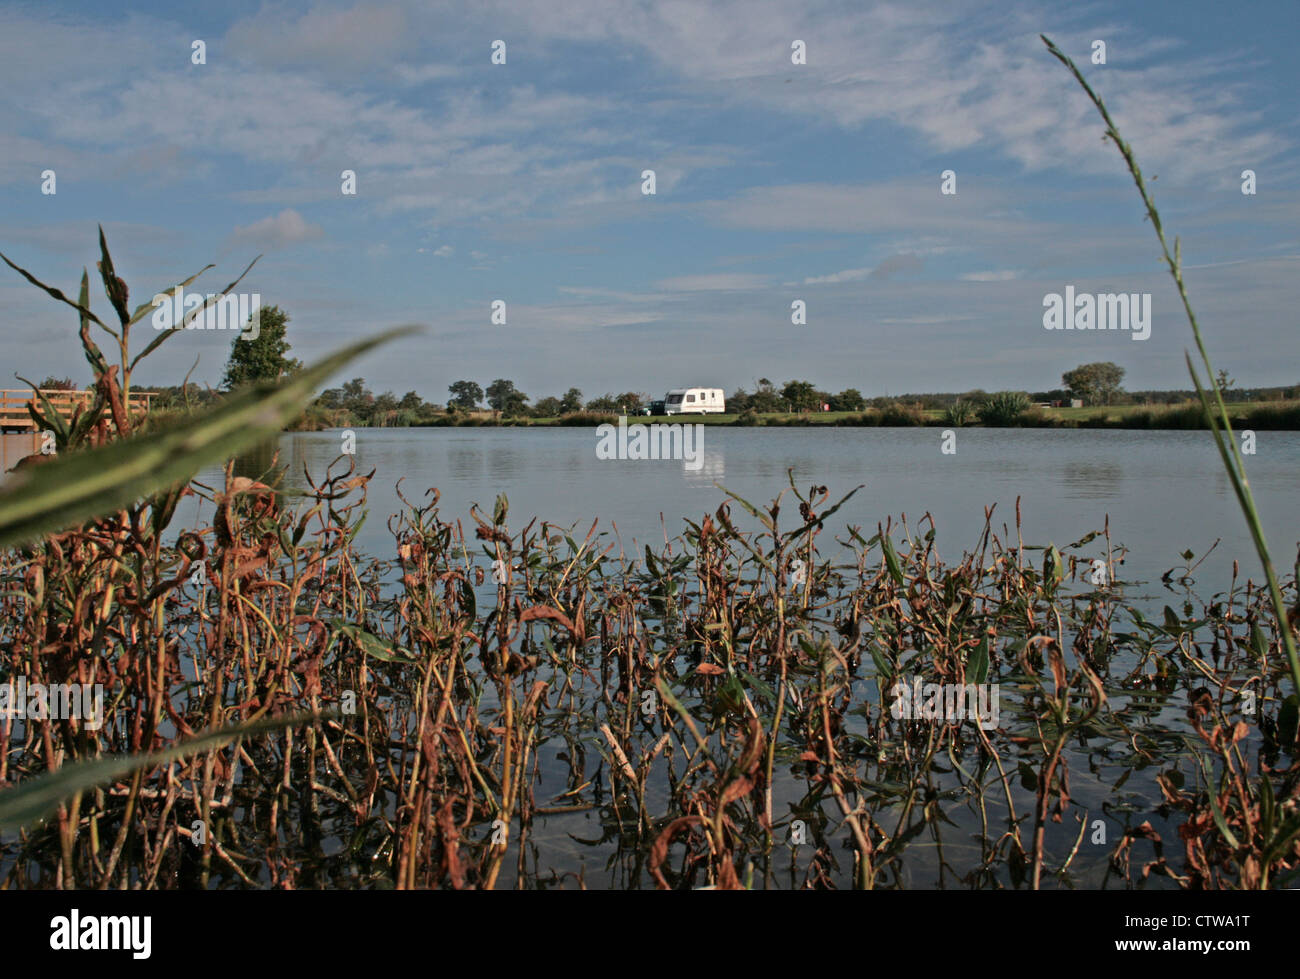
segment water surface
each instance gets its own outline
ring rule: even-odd
[[[377,470],[369,495],[371,515],[358,540],[362,549],[387,559],[393,550],[385,519],[402,508],[395,486],[415,502],[432,486],[441,492],[443,517],[464,519],[475,502],[489,513],[497,493],[509,496],[512,530],[534,517],[586,531],[595,518],[636,553],[683,531],[682,518],[698,520],[726,499],[719,484],[756,504],[766,504],[784,489],[783,526],[793,530],[799,518],[785,471],[791,468],[802,491],[814,483],[829,486],[834,499],[863,483],[862,490],[829,522],[828,530],[840,536],[848,523],[871,529],[891,516],[914,528],[927,512],[937,525],[939,552],[949,561],[977,544],[987,506],[996,505],[994,525],[1014,527],[1016,498],[1020,496],[1024,543],[1065,545],[1109,524],[1113,544],[1127,547],[1123,578],[1158,583],[1162,573],[1186,563],[1179,554],[1190,549],[1198,561],[1220,537],[1219,547],[1194,574],[1201,594],[1228,586],[1233,558],[1240,559],[1243,574],[1259,577],[1244,520],[1208,432],[1098,430],[958,429],[955,455],[941,453],[941,430],[930,428],[739,428],[708,426],[703,431],[703,467],[693,471],[681,460],[603,460],[596,457],[596,429],[564,428],[356,429],[358,471]],[[1296,558],[1295,479],[1300,469],[1300,432],[1259,432],[1256,455],[1247,457],[1249,476],[1281,574],[1285,574]],[[301,485],[304,466],[316,477],[341,453],[341,431],[284,434],[277,445],[291,485]],[[1104,542],[1098,538],[1086,554],[1104,557]],[[200,477],[210,482],[219,478],[214,469]]]

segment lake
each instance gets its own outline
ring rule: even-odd
[[[759,506],[788,488],[787,468],[803,492],[813,483],[829,486],[833,501],[861,483],[865,486],[827,525],[838,536],[849,523],[868,528],[905,515],[910,529],[928,512],[934,518],[941,556],[950,560],[976,545],[987,507],[996,504],[994,527],[1008,524],[1014,537],[1015,498],[1020,497],[1025,544],[1063,546],[1103,527],[1109,516],[1112,543],[1128,549],[1123,578],[1156,583],[1190,549],[1196,562],[1221,537],[1220,545],[1194,575],[1201,595],[1227,587],[1234,558],[1241,561],[1242,574],[1260,578],[1247,528],[1208,431],[959,429],[954,455],[941,453],[941,430],[932,428],[761,428],[706,426],[703,437],[703,466],[694,472],[679,460],[608,460],[597,458],[595,428],[432,428],[355,430],[358,472],[377,471],[369,493],[371,515],[357,542],[376,557],[391,558],[394,547],[384,521],[402,508],[395,485],[413,502],[432,486],[442,493],[442,516],[466,520],[474,502],[490,514],[497,493],[508,495],[513,530],[533,517],[586,531],[595,518],[603,530],[617,530],[629,553],[682,532],[684,517],[698,521],[726,498],[719,484]],[[1280,573],[1285,575],[1296,556],[1295,481],[1300,469],[1300,432],[1259,432],[1256,455],[1247,457],[1248,474]],[[280,463],[289,465],[288,485],[301,487],[304,465],[315,477],[340,454],[341,432],[286,433],[279,439]],[[797,508],[788,495],[782,516],[787,530],[796,527]],[[1104,541],[1097,539],[1086,554],[1103,558]],[[211,485],[220,475],[212,469],[199,477]],[[194,519],[193,508],[179,516]]]
[[[852,886],[855,871],[850,834],[826,776],[837,765],[871,820],[878,887],[1028,887],[1023,853],[1041,845],[1044,887],[1135,887],[1148,851],[1155,832],[1173,856],[1186,825],[1210,826],[1199,787],[1222,758],[1208,754],[1193,717],[1207,701],[1237,726],[1252,776],[1293,763],[1283,720],[1284,662],[1256,652],[1269,638],[1249,627],[1268,612],[1242,598],[1208,604],[1233,576],[1261,578],[1246,528],[1208,432],[958,429],[954,454],[947,454],[941,429],[705,427],[699,461],[601,459],[596,428],[426,428],[289,433],[238,463],[240,475],[261,476],[278,448],[290,487],[305,487],[304,469],[318,482],[353,434],[358,472],[375,472],[357,548],[387,562],[397,553],[387,520],[404,507],[438,488],[442,520],[459,520],[476,551],[470,508],[478,503],[490,523],[496,496],[507,494],[511,535],[535,517],[585,535],[593,522],[638,561],[648,544],[659,566],[574,573],[562,538],[532,543],[531,583],[512,580],[508,607],[490,576],[461,575],[464,555],[443,531],[406,537],[407,581],[373,586],[367,616],[347,622],[299,577],[296,656],[285,689],[297,696],[312,668],[330,704],[362,690],[365,709],[336,743],[342,769],[315,769],[323,797],[310,834],[281,840],[266,813],[282,782],[275,743],[253,745],[225,824],[240,827],[240,853],[280,852],[302,864],[304,886],[392,887],[395,845],[409,826],[412,746],[444,745],[434,793],[417,799],[429,819],[445,805],[466,825],[440,828],[480,870],[504,844],[500,887],[654,887],[653,837],[686,827],[665,865],[675,885],[697,884],[710,850],[691,822],[734,787],[716,811],[738,874],[757,874],[756,887]],[[662,545],[726,501],[722,486],[761,507],[788,487],[787,469],[801,490],[826,485],[832,502],[863,484],[816,538],[821,558],[837,566],[799,597],[792,570],[779,587],[733,536],[713,531],[701,565],[685,546],[665,560]],[[224,654],[223,675],[244,677],[238,696],[257,697],[278,657],[241,660],[237,641],[215,642],[219,591],[192,582],[170,613],[180,716],[208,716],[191,678]],[[1249,473],[1283,579],[1290,578],[1297,541],[1292,515],[1300,433],[1260,432]],[[1093,588],[1084,569],[1059,598],[1037,573],[1022,574],[1014,552],[1018,496],[1024,545],[1068,545],[1108,526],[1120,589]],[[995,704],[989,725],[899,711],[898,691],[924,678],[929,686],[974,676]],[[493,798],[521,732],[507,733],[517,715],[533,748],[512,771],[530,805],[497,824]],[[436,674],[450,705],[442,742],[421,740],[424,688]],[[988,506],[1010,552],[958,571],[963,552],[978,548]],[[246,649],[289,650],[269,619],[245,617]],[[235,605],[283,615],[282,592],[251,580]],[[923,535],[933,517],[939,561],[910,562],[904,533]],[[1040,788],[1054,778],[1063,822],[1043,811],[1039,844],[1030,841]],[[171,528],[210,526],[210,505],[188,497]],[[1048,666],[1060,617],[1061,642],[1074,690]],[[43,882],[60,857],[54,846],[24,858]],[[887,519],[908,573],[885,547],[865,543]],[[175,881],[189,881],[196,851],[177,843]],[[1105,536],[1065,552],[1086,561],[1107,556]],[[803,523],[792,494],[781,506],[780,527],[792,531]],[[441,881],[437,854],[422,843],[424,882]],[[224,876],[216,886],[268,886],[269,877],[253,868],[254,878]],[[290,782],[318,787],[300,748]],[[836,545],[850,525],[862,528],[856,556]],[[558,629],[527,608],[577,620]],[[1140,886],[1176,888],[1176,879],[1156,874]],[[765,743],[772,777],[757,788]],[[741,529],[755,524],[737,504],[731,514]],[[0,850],[0,876],[21,856]],[[218,487],[222,470],[208,469],[198,480]],[[1073,725],[1058,743],[1055,715]],[[481,779],[455,767],[472,757]],[[758,821],[766,791],[773,822]],[[1209,557],[1189,575],[1163,576]],[[1052,697],[1073,700],[1053,716]],[[1084,689],[1086,664],[1098,686]]]
[[[942,430],[934,428],[756,428],[707,426],[699,468],[677,461],[601,459],[595,428],[492,428],[362,429],[355,431],[358,472],[376,471],[369,493],[370,516],[356,540],[361,551],[389,560],[396,550],[385,521],[402,508],[395,485],[413,502],[434,486],[442,493],[441,518],[462,521],[473,541],[470,506],[478,504],[489,521],[497,494],[509,496],[509,530],[517,534],[533,516],[586,534],[593,520],[620,540],[629,558],[659,547],[726,500],[720,485],[760,506],[788,487],[787,468],[802,491],[815,484],[829,487],[832,502],[861,483],[865,487],[831,518],[817,543],[823,558],[842,564],[834,540],[855,524],[867,539],[890,517],[916,535],[927,513],[935,520],[939,556],[951,565],[979,544],[987,507],[996,505],[994,530],[1014,546],[1016,497],[1020,498],[1023,543],[1063,547],[1109,525],[1121,590],[1112,652],[1098,654],[1109,703],[1103,718],[1086,726],[1064,751],[1073,802],[1068,821],[1047,831],[1045,851],[1063,886],[1101,887],[1115,884],[1110,857],[1122,829],[1148,822],[1167,840],[1177,840],[1183,815],[1167,806],[1156,778],[1194,785],[1198,741],[1187,721],[1188,698],[1201,678],[1163,638],[1163,658],[1134,636],[1128,613],[1144,607],[1152,620],[1201,617],[1190,592],[1206,602],[1229,585],[1235,558],[1244,578],[1261,578],[1243,518],[1207,431],[958,429],[955,454],[942,453]],[[537,797],[550,805],[533,822],[519,870],[502,877],[503,886],[557,886],[561,874],[578,874],[593,887],[650,886],[639,854],[647,843],[627,826],[627,813],[607,791],[596,721],[620,714],[605,697],[599,642],[586,643],[587,680],[568,688],[569,677],[546,664],[539,673],[555,689],[575,690],[579,705],[547,714],[537,756]],[[942,820],[930,811],[882,887],[1023,886],[1015,867],[984,868],[985,850],[1008,821],[999,793],[1003,790],[967,730],[951,771],[940,764],[927,775],[944,806]],[[999,641],[1002,724],[997,737],[1014,778],[1007,789],[1023,818],[1034,804],[1044,703],[1003,636]],[[1289,579],[1295,555],[1294,478],[1300,467],[1300,434],[1262,431],[1247,465],[1281,575]],[[838,814],[799,767],[800,734],[788,726],[772,793],[777,816],[806,818],[847,847]],[[882,793],[906,777],[882,763],[897,742],[875,744],[866,720],[884,716],[877,671],[867,659],[852,684],[845,734],[873,747],[860,759]],[[285,433],[277,442],[290,486],[301,486],[304,467],[317,478],[340,454],[343,432]],[[807,854],[779,847],[764,871],[763,886],[798,886],[796,876],[810,872]],[[667,652],[679,684],[700,684],[688,648],[660,630],[652,649]],[[645,806],[657,819],[677,812],[673,781],[658,770],[645,786]],[[884,795],[873,802],[876,817],[906,824],[912,810]],[[1186,581],[1161,581],[1166,572],[1199,562],[1218,539],[1219,545]],[[1083,820],[1108,831],[1075,856]],[[799,526],[798,502],[788,495],[779,519],[787,531]],[[241,462],[242,475],[259,475],[270,462],[268,452]],[[1105,538],[1097,536],[1077,553],[1081,559],[1105,558]],[[480,610],[496,604],[496,589],[489,579],[478,588]],[[966,795],[968,770],[991,791],[975,800]],[[849,886],[850,860],[827,872],[837,886]],[[1266,747],[1254,727],[1243,748],[1253,753]],[[177,523],[191,524],[200,516],[192,499]],[[754,526],[737,504],[731,514],[739,526]],[[698,717],[711,710],[708,698],[691,703]],[[496,702],[490,687],[481,701],[489,713]],[[212,469],[199,478],[214,486],[221,473]],[[357,868],[348,887],[366,879]],[[958,828],[945,838],[939,822]],[[653,740],[658,728],[634,735]],[[1178,886],[1162,877],[1152,887]],[[1082,573],[1076,591],[1090,590]]]

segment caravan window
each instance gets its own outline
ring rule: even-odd
[[[695,400],[695,395],[689,393],[686,397],[686,401],[689,403],[693,403],[696,399]]]

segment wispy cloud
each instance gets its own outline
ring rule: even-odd
[[[1021,277],[1022,273],[1020,270],[988,270],[961,274],[959,278],[963,281],[978,282],[1000,282],[1011,281]]]
[[[723,273],[674,277],[662,280],[657,283],[658,288],[671,292],[726,291],[746,290],[762,288],[767,280],[760,275]]]

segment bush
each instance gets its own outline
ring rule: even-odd
[[[918,408],[914,406],[906,406],[895,403],[891,403],[880,412],[878,424],[883,427],[912,427],[925,425],[927,420],[925,414]]]
[[[833,424],[840,427],[876,427],[880,425],[880,416],[878,412],[872,411],[865,411],[860,413],[846,416],[836,420]]]
[[[970,403],[958,400],[945,410],[944,417],[944,424],[955,427],[961,427],[967,424],[972,420],[974,412]]]
[[[1030,408],[1031,404],[1027,394],[1023,392],[1002,391],[995,394],[982,404],[978,410],[978,415],[981,422],[988,426],[1004,427],[1016,424],[1021,420],[1021,416]]]
[[[1284,404],[1257,407],[1250,410],[1234,423],[1234,430],[1252,429],[1269,430],[1300,430],[1300,405]]]
[[[563,426],[597,426],[603,424],[617,424],[620,416],[590,411],[580,411],[566,414],[560,417],[555,424]]]

